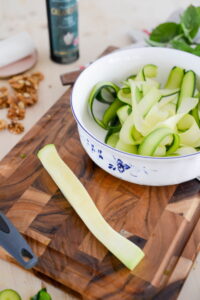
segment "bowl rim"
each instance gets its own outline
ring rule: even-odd
[[[92,138],[103,146],[108,148],[111,150],[121,154],[126,155],[129,157],[133,157],[137,159],[160,160],[178,160],[186,158],[200,155],[200,151],[199,151],[195,153],[177,156],[160,157],[146,156],[130,153],[123,151],[117,149],[108,145],[97,138],[91,133],[87,130],[87,129],[81,122],[77,116],[73,105],[73,101],[74,97],[73,98],[75,88],[77,84],[88,70],[92,66],[99,63],[99,61],[104,60],[111,56],[116,55],[116,53],[125,51],[129,52],[137,50],[138,51],[150,51],[148,50],[167,52],[173,52],[179,54],[181,53],[184,56],[192,57],[198,60],[200,58],[190,53],[175,49],[158,47],[138,47],[136,48],[131,48],[115,50],[111,53],[105,55],[95,60],[94,62],[90,63],[88,67],[83,70],[76,80],[73,86],[72,91],[70,95],[70,104],[73,116],[79,126]]]

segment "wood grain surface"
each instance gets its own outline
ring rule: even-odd
[[[111,176],[94,164],[87,155],[80,144],[77,129],[70,109],[69,100],[71,90],[69,89],[58,101],[0,163],[0,209],[7,215],[26,238],[35,252],[39,257],[39,262],[35,270],[78,292],[86,299],[134,299],[138,300],[149,299],[176,299],[198,251],[200,243],[200,223],[198,222],[200,214],[200,184],[196,179],[178,186],[156,187],[140,186],[126,182]],[[90,194],[103,216],[113,228],[143,248],[146,255],[142,262],[131,272],[126,268],[94,238],[69,204],[50,177],[41,165],[36,155],[38,150],[47,143],[54,143],[63,159],[80,179]],[[1,256],[8,260],[13,261],[5,252],[1,250]]]

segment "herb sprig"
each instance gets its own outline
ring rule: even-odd
[[[52,299],[49,293],[47,293],[47,289],[45,288],[42,289],[34,296],[29,299],[32,300],[52,300]]]
[[[200,56],[200,45],[196,42],[195,38],[200,28],[200,7],[196,7],[191,5],[181,14],[179,23],[171,22],[166,22],[159,25],[152,31],[147,42],[150,46],[170,47],[191,53]]]

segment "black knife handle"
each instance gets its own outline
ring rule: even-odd
[[[17,260],[24,268],[29,269],[36,265],[38,259],[34,253],[32,251],[30,247],[22,236],[16,228],[4,214],[0,212],[0,245]]]

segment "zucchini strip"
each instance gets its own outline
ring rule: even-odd
[[[179,132],[180,140],[181,140],[181,144],[193,147],[199,147],[200,145],[200,131],[198,126],[193,116],[189,114],[187,114],[178,122],[177,126],[178,130],[182,131],[183,132]]]
[[[132,130],[134,126],[133,113],[131,113],[127,118],[123,124],[119,134],[119,137],[122,142],[126,144],[135,144],[135,141],[132,135]]]
[[[117,96],[119,100],[127,104],[131,105],[131,95],[130,91],[129,93],[126,93],[124,90],[126,89],[124,88],[123,88],[119,90]]]
[[[165,85],[165,89],[175,89],[180,88],[183,78],[185,71],[185,70],[179,67],[175,67],[177,66],[173,67],[169,74],[167,81]]]
[[[111,136],[115,134],[118,134],[119,136],[119,130],[122,128],[120,127],[116,125],[117,126],[110,127],[105,137],[105,143],[110,144],[108,145],[112,146],[109,141]],[[113,140],[113,138],[110,139]]]
[[[119,132],[115,132],[111,134],[107,137],[106,135],[105,142],[106,143],[110,146],[114,148],[115,148],[117,143],[118,143],[119,139]]]
[[[181,147],[176,150],[176,154],[181,155],[186,155],[194,153],[198,152],[197,151],[194,147],[187,146],[183,146]]]
[[[145,121],[146,121],[150,128],[154,127],[157,123],[165,120],[168,116],[168,111],[160,109],[158,104],[153,106],[145,117]]]
[[[123,106],[117,110],[117,115],[121,124],[123,124],[126,120],[129,115],[130,115],[132,111],[132,107],[128,105],[125,105]]]
[[[158,104],[159,108],[163,107],[164,106],[169,103],[174,103],[176,104],[178,100],[178,93],[175,94],[163,97],[161,99]]]
[[[181,90],[177,89],[160,89],[160,94],[161,92],[162,97],[166,97],[171,96],[178,94],[178,92]]]
[[[139,71],[135,79],[137,81],[144,81],[148,78],[152,78],[157,76],[157,71],[158,67],[156,65],[150,64],[145,65],[143,68],[142,67]]]
[[[113,93],[113,89],[105,87],[106,88],[102,88],[98,94],[97,93],[96,99],[100,102],[107,104],[111,104],[115,99],[116,98],[115,95],[115,90]]]
[[[154,87],[158,89],[160,88],[160,84],[156,81],[152,79],[148,79],[146,80],[142,82],[141,82],[140,86],[142,87],[140,87],[143,93],[143,97],[144,96]]]
[[[42,148],[38,153],[38,157],[46,170],[58,186],[66,198],[88,228],[99,241],[123,263],[130,270],[134,269],[140,262],[144,256],[143,251],[136,245],[118,233],[108,224],[100,213],[87,191],[71,170],[60,157],[54,145],[50,144]]]
[[[177,111],[177,114],[182,113],[186,114],[188,113],[197,106],[198,102],[198,98],[186,97],[184,98],[183,98]]]
[[[166,127],[162,127],[164,128],[158,128],[153,131],[148,135],[146,136],[140,145],[138,149],[138,154],[145,156],[153,156],[155,151],[162,141],[164,139],[169,135],[173,134],[173,131],[170,129]]]
[[[137,90],[138,90],[137,86],[136,86],[134,81],[130,80],[131,93],[132,97],[132,111],[131,115],[133,116],[133,124],[137,130],[138,131],[144,136],[145,136],[149,129],[149,126],[147,122],[145,122],[144,118],[143,118],[139,108],[138,98],[138,94]],[[130,116],[127,118],[128,119]],[[123,129],[123,126],[122,127]]]
[[[93,109],[93,105],[95,100],[97,96],[101,90],[101,89],[106,88],[114,88],[112,89],[116,92],[116,96],[119,89],[120,88],[116,85],[114,83],[105,81],[106,82],[100,82],[95,85],[91,91],[88,100],[89,108],[92,116],[96,123],[102,127],[102,128],[106,129],[106,127],[102,120],[98,119],[95,115]]]
[[[178,149],[180,145],[180,138],[178,134],[174,134],[173,136],[173,140],[172,144],[168,148],[166,152],[166,155],[171,155],[176,152],[177,148]]]
[[[194,108],[193,109],[191,113],[199,127],[200,127],[200,123],[199,112],[198,105]]]
[[[121,151],[122,151],[135,154],[137,153],[137,147],[134,145],[129,144],[125,144],[124,142],[119,139],[118,142],[117,141],[115,148]]]
[[[113,103],[106,109],[103,115],[102,121],[106,129],[107,128],[108,128],[110,123],[117,115],[117,113],[118,109],[124,105],[122,102],[117,99],[115,99]]]
[[[196,74],[191,70],[190,70],[186,72],[183,78],[181,86],[180,93],[177,104],[177,110],[178,110],[180,106],[183,99],[183,98],[188,97],[193,97],[194,95],[195,90],[196,86]]]
[[[145,117],[147,113],[148,113],[152,106],[156,104],[161,98],[161,96],[160,92],[157,88],[153,87],[140,101],[138,105],[138,108],[143,117]]]
[[[6,289],[0,292],[0,300],[22,300],[20,295],[14,290],[10,289]]]
[[[166,154],[166,147],[163,145],[161,145],[157,147],[154,153],[154,156],[159,156],[159,157],[167,155]]]

